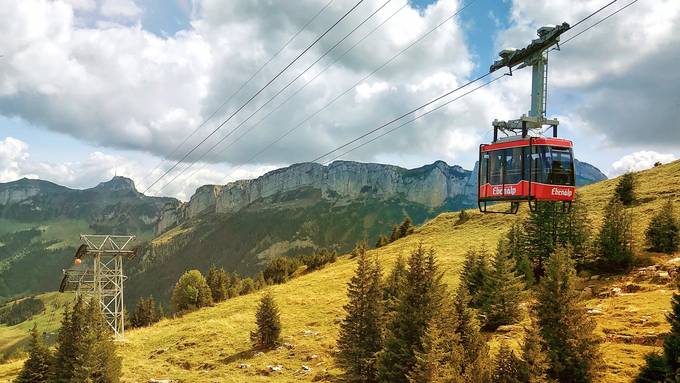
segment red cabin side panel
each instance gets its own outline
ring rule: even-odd
[[[530,195],[535,199],[541,201],[573,201],[576,192],[576,188],[572,186],[554,185],[533,182],[531,185],[531,191],[529,192],[529,182],[525,180],[515,184],[493,185],[488,183],[479,187],[479,197],[481,200],[486,199],[493,200],[505,198],[523,200],[528,200]]]

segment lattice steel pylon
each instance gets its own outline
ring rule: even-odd
[[[123,260],[133,258],[136,252],[128,247],[136,237],[129,235],[81,235],[80,239],[84,242],[76,252],[74,266],[64,272],[64,276],[61,284],[60,291],[75,291],[77,296],[82,296],[87,303],[93,298],[99,302],[102,312],[116,339],[123,339],[125,334],[124,303],[124,282],[126,278],[123,269]]]

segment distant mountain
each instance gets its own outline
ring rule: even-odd
[[[155,225],[165,204],[176,202],[173,198],[148,197],[138,192],[132,180],[122,177],[115,177],[109,181],[101,183],[95,187],[82,190],[72,189],[43,180],[23,179],[7,183],[0,183],[0,298],[20,293],[51,290],[58,288],[61,269],[70,263],[76,246],[80,245],[79,234],[86,233],[136,234],[142,242],[153,238]]]
[[[140,295],[152,293],[162,299],[167,299],[171,287],[182,272],[189,268],[207,269],[212,263],[246,275],[253,275],[272,257],[309,253],[320,247],[330,247],[342,252],[349,251],[358,241],[366,239],[372,246],[379,234],[388,234],[392,225],[401,221],[408,214],[417,225],[443,211],[453,211],[476,206],[476,170],[471,171],[439,161],[416,169],[406,169],[391,165],[338,161],[326,166],[314,163],[297,164],[270,172],[255,179],[238,181],[223,185],[207,185],[200,187],[187,203],[174,202],[166,205],[156,228],[158,236],[131,265],[128,291]],[[576,168],[580,186],[607,178],[590,165],[578,161]]]
[[[148,197],[137,191],[132,180],[122,177],[115,177],[92,188],[81,190],[72,189],[46,181],[25,179],[0,184],[0,298],[22,293],[56,290],[62,268],[69,265],[81,233],[136,234],[141,248],[140,255],[126,265],[128,302],[134,302],[134,297],[152,294],[166,300],[171,287],[183,271],[190,268],[206,269],[213,263],[245,275],[253,275],[271,257],[309,253],[322,246],[347,251],[363,238],[372,245],[379,234],[388,234],[392,225],[409,215],[417,225],[443,211],[457,210],[476,206],[476,173],[441,161],[415,169],[379,164],[338,161],[326,166],[310,163],[297,164],[270,172],[256,179],[238,181],[224,185],[207,185],[200,187],[187,203],[171,198]],[[578,162],[576,167],[579,185],[607,178],[592,165]]]

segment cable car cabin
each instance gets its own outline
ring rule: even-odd
[[[480,144],[478,184],[478,203],[480,211],[487,213],[487,202],[511,202],[509,214],[517,213],[520,202],[528,202],[533,211],[532,202],[541,201],[553,201],[562,202],[563,210],[568,209],[575,196],[575,171],[571,141],[559,138],[527,137],[518,136],[499,140],[491,144]]]

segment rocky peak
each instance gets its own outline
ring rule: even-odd
[[[120,191],[129,191],[137,193],[137,191],[133,180],[122,176],[114,176],[111,180],[104,182],[99,183],[94,189],[96,190],[105,191],[115,192]]]

